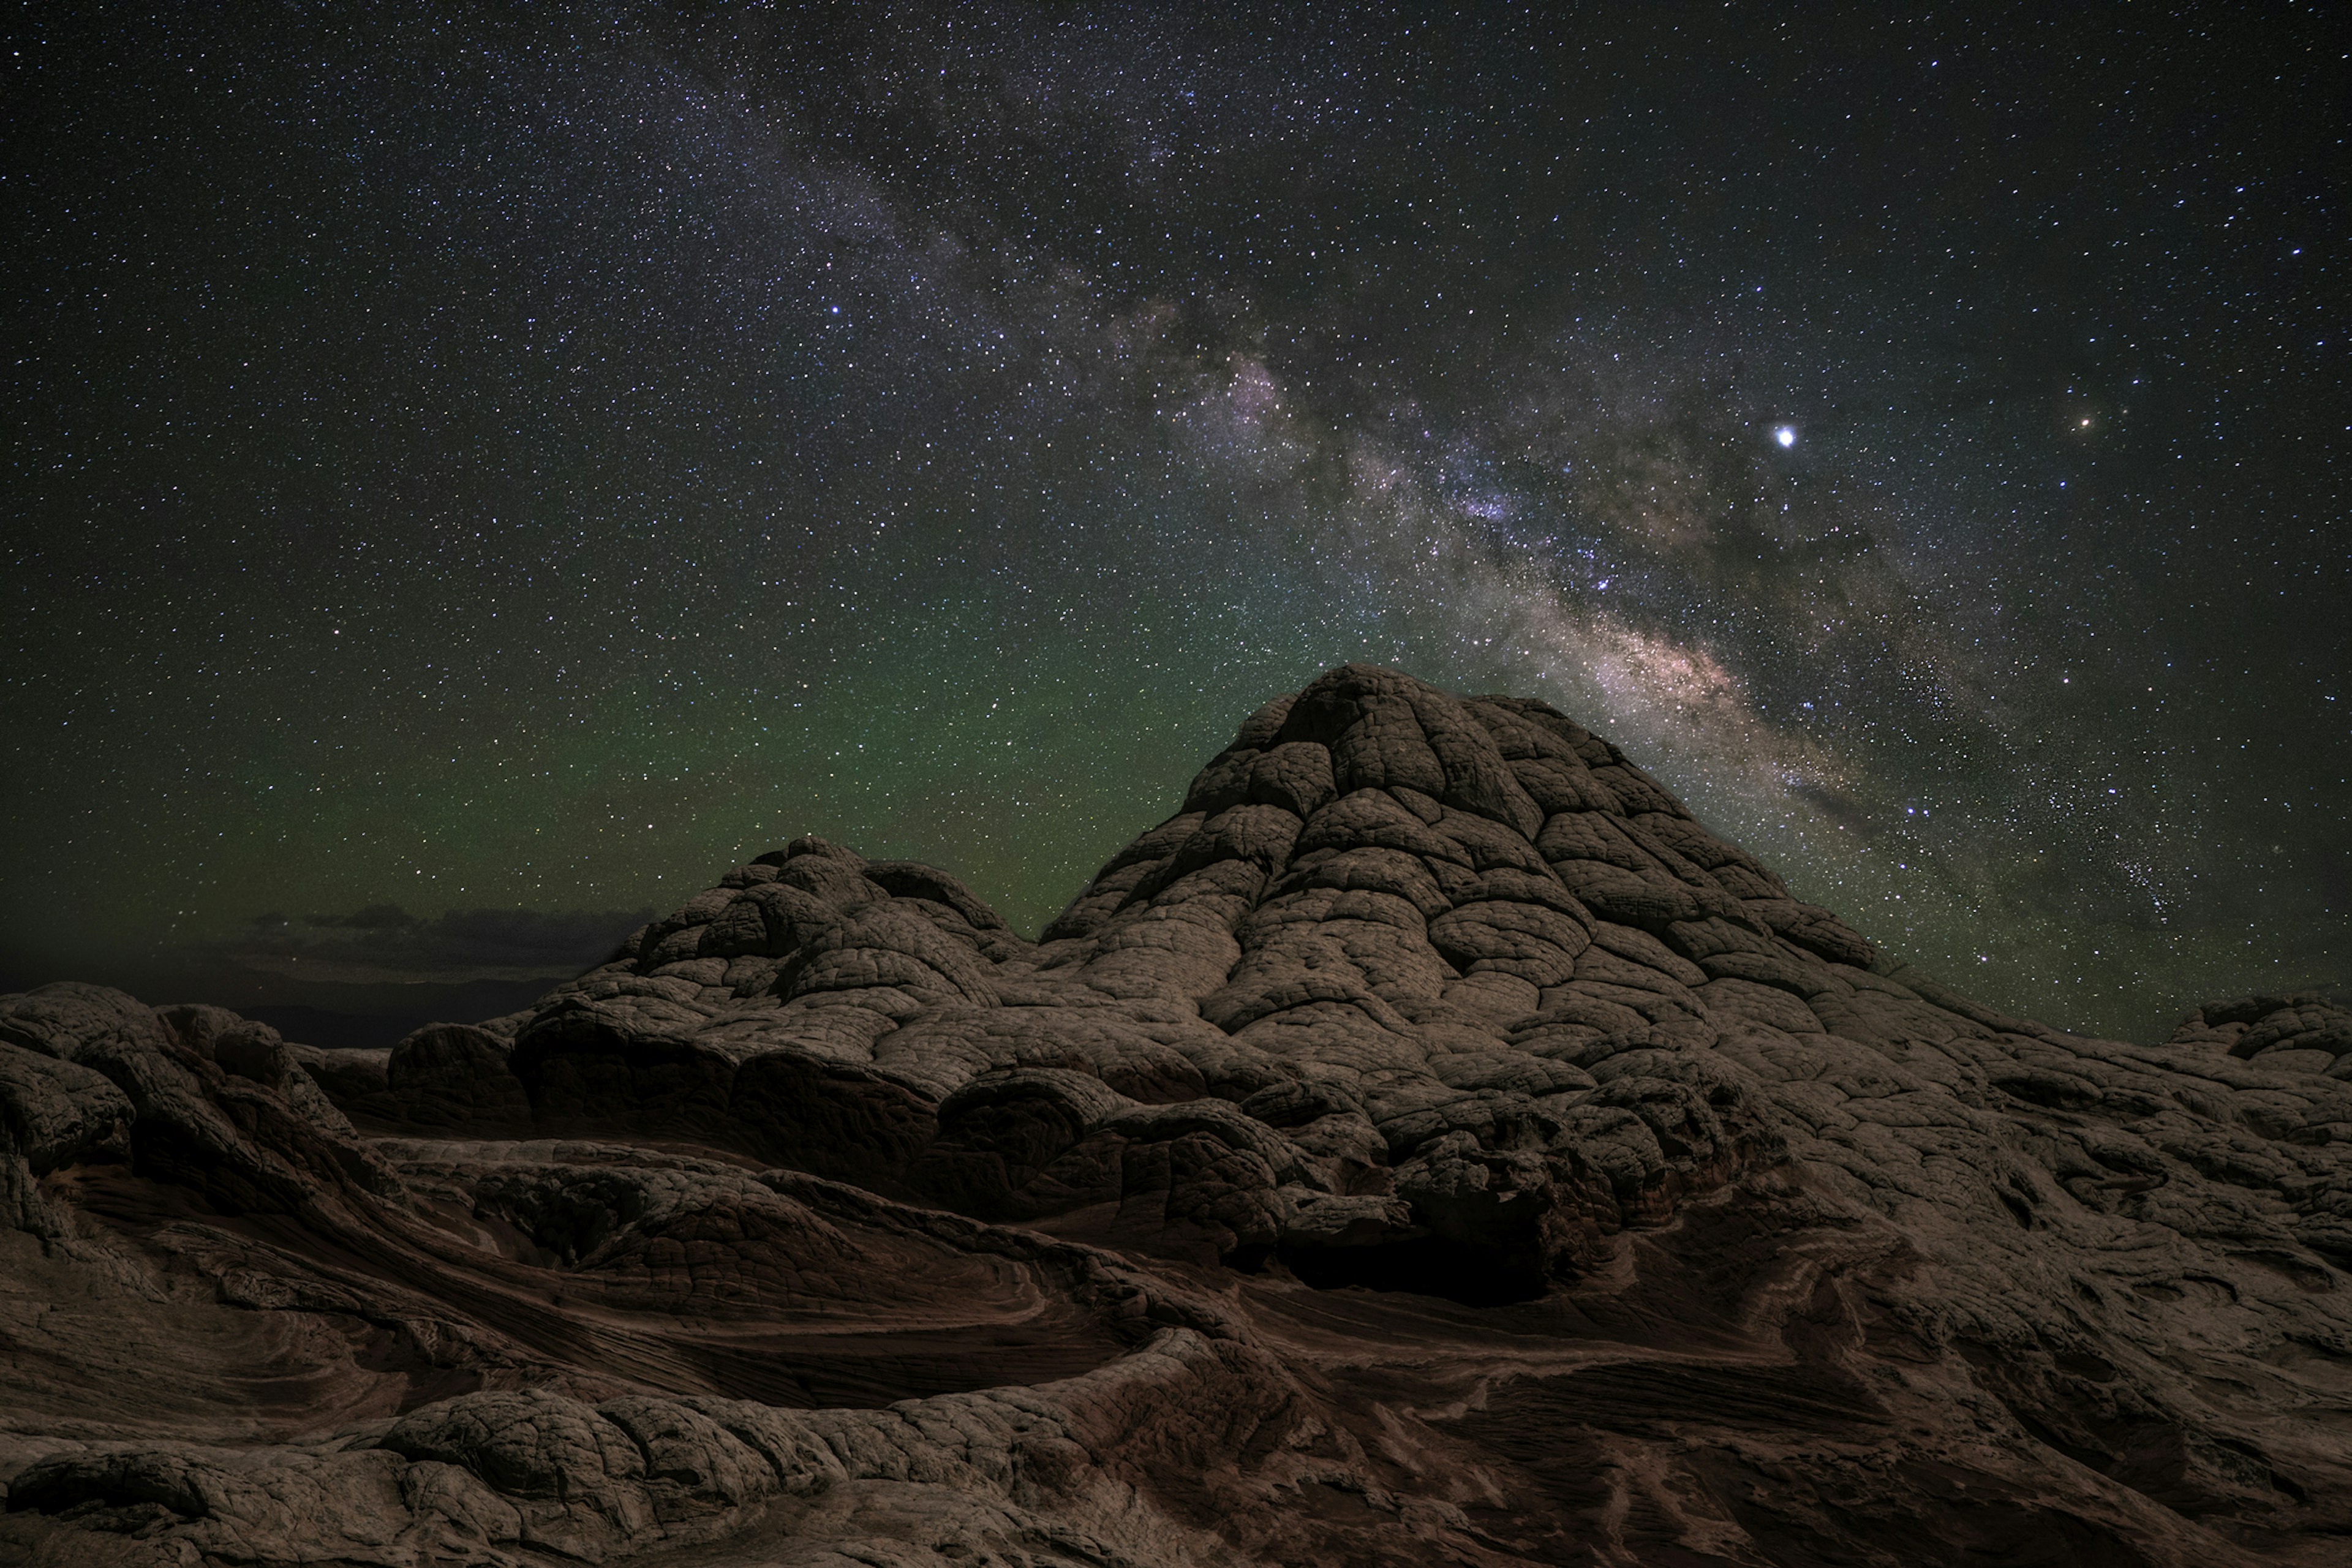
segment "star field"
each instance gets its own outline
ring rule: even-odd
[[[2148,1037],[2204,997],[2352,978],[2352,620],[2347,601],[2346,57],[2319,8],[2126,13],[1987,26],[1937,14],[1663,8],[726,7],[37,12],[9,45],[8,458],[0,719],[11,851],[0,867],[0,932],[15,978],[110,977],[183,944],[240,942],[259,915],[669,908],[732,862],[806,830],[955,870],[1033,933],[1114,847],[1163,816],[1251,707],[1349,658],[1391,664],[1453,689],[1538,694],[1621,743],[1702,816],[1895,952],[1994,1003],[2076,1027]]]

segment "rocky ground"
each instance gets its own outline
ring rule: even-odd
[[[2158,1047],[2081,1037],[1997,1013],[1878,959],[1865,940],[1705,827],[1615,749],[1536,701],[1454,698],[1392,671],[1349,665],[1253,714],[1171,820],[1122,850],[1034,944],[945,873],[806,839],[759,857],[522,1015],[421,1030],[388,1052],[318,1050],[231,1014],[64,984],[0,1001],[0,1561],[48,1564],[2337,1564],[2352,1560],[2352,1015],[2314,997],[2209,1005]]]

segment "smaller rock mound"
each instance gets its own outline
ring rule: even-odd
[[[2274,1069],[2312,1072],[2352,1079],[2352,1011],[2343,996],[2314,992],[2284,995],[2260,994],[2203,1005],[2189,1016],[2173,1034],[2171,1044],[2221,1047],[2240,1060],[2258,1060]]]

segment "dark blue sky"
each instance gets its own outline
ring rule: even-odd
[[[2146,1036],[2204,996],[2352,976],[2352,614],[2347,614],[2345,58],[2316,6],[1972,17],[1859,8],[511,7],[42,8],[18,22],[6,67],[8,503],[0,695],[12,851],[0,865],[1,967],[26,982],[317,941],[351,964],[353,910],[532,912],[370,930],[573,931],[681,900],[731,862],[807,829],[949,866],[1034,931],[1116,845],[1172,809],[1190,773],[1264,697],[1362,657],[1459,689],[1539,694],[1628,748],[1708,820],[1898,953],[1990,1000],[2070,1025]],[[514,968],[435,940],[402,960],[445,974]]]

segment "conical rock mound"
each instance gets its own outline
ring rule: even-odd
[[[2321,995],[2209,1004],[2164,1047],[2091,1040],[2000,1015],[1877,960],[1866,941],[1705,827],[1619,752],[1538,701],[1449,696],[1397,671],[1350,664],[1253,713],[1167,821],[1119,851],[1033,944],[945,872],[806,839],[748,863],[523,1016],[421,1030],[389,1054],[316,1052],[215,1009],[152,1009],[85,986],[0,1000],[0,1193],[32,1302],[121,1298],[117,1327],[185,1385],[160,1405],[56,1301],[0,1331],[47,1334],[0,1417],[9,1541],[58,1561],[530,1563],[709,1549],[730,1563],[2325,1563],[2352,1531],[2344,1400],[2352,1384],[2352,1016]],[[266,1371],[279,1404],[238,1411],[228,1394]]]
[[[1870,945],[1710,833],[1621,753],[1537,701],[1456,699],[1399,672],[1351,664],[1259,710],[1193,783],[1179,814],[1121,850],[1033,947],[944,873],[805,840],[738,869],[523,1023],[513,1060],[542,1124],[604,1125],[625,1105],[638,1133],[690,1137],[998,1219],[1087,1214],[1083,1231],[1136,1246],[1255,1263],[1273,1252],[1318,1281],[1442,1275],[1472,1296],[1531,1294],[1607,1255],[1606,1237],[1719,1184],[1772,1146],[1740,1066],[1710,1053],[1728,1030],[1822,1031],[1811,997],[1867,1016],[1918,999],[1868,973]]]

